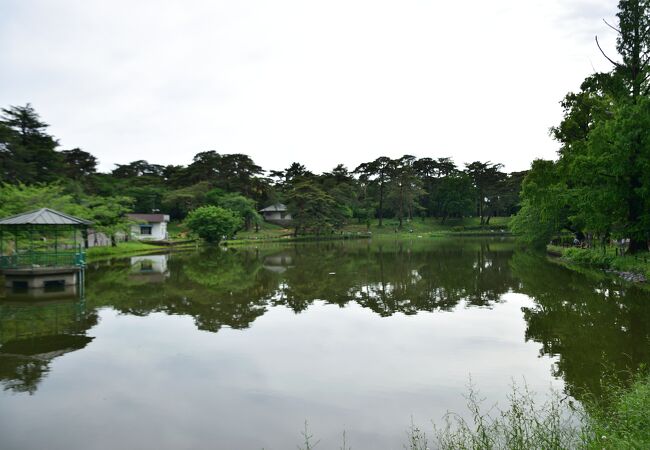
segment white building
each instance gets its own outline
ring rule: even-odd
[[[132,214],[126,214],[128,218],[137,223],[131,226],[131,235],[133,239],[144,240],[163,240],[168,239],[167,224],[170,220],[169,215],[161,214],[146,214],[134,213]]]
[[[283,226],[287,226],[291,224],[292,217],[288,210],[285,204],[278,203],[265,208],[259,211],[262,215],[265,221]]]

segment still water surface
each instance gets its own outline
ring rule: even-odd
[[[353,449],[402,449],[411,418],[427,430],[449,410],[463,412],[469,377],[491,403],[504,401],[514,379],[543,394],[553,387],[579,399],[585,388],[597,393],[599,380],[605,370],[631,368],[650,363],[650,295],[612,280],[592,278],[564,269],[540,257],[514,251],[510,241],[466,239],[433,241],[419,239],[412,242],[342,242],[218,250],[127,258],[94,264],[88,269],[84,298],[30,302],[5,295],[0,310],[0,449],[295,449],[306,419],[323,449],[338,448],[343,429]]]

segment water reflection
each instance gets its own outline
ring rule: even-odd
[[[558,357],[552,374],[565,380],[567,392],[578,399],[587,391],[598,395],[601,391],[600,383],[603,377],[614,375],[626,377],[640,366],[650,364],[650,296],[647,291],[603,277],[590,277],[541,261],[539,257],[517,252],[512,259],[513,272],[522,282],[522,291],[534,299],[536,306],[524,309],[524,317],[527,323],[526,338],[542,344],[541,353]]]
[[[331,242],[319,244],[283,245],[135,257],[94,264],[87,270],[86,301],[54,303],[0,302],[0,383],[9,391],[34,393],[47,374],[54,359],[96,344],[92,330],[102,309],[116,311],[125,316],[145,317],[155,312],[170,316],[190,316],[198,330],[221,334],[224,328],[245,330],[276,307],[285,307],[297,314],[307,312],[316,302],[341,307],[352,306],[369,311],[379,320],[400,314],[452,312],[456,314],[461,310],[489,310],[505,303],[509,293],[525,294],[532,302],[523,308],[524,331],[516,339],[539,344],[539,356],[553,357],[552,375],[564,379],[566,392],[579,399],[585,389],[598,393],[600,380],[608,370],[632,369],[650,363],[650,299],[646,291],[603,278],[590,278],[550,263],[545,258],[517,252],[509,241],[468,239],[458,241],[370,242]],[[501,330],[494,330],[494,340],[498,341]],[[436,345],[455,345],[451,340]]]
[[[65,354],[84,348],[94,338],[86,336],[86,331],[98,323],[95,312],[87,313],[84,302],[73,298],[64,300],[38,301],[0,301],[0,382],[6,391],[35,393],[39,384],[48,373],[52,360]]]

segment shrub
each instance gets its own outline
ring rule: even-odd
[[[187,217],[185,223],[192,233],[196,234],[202,239],[209,243],[218,243],[223,239],[232,236],[242,225],[243,220],[239,215],[229,210],[214,206],[204,206],[196,209],[190,212]]]
[[[565,251],[563,256],[575,263],[583,265],[601,268],[609,268],[614,258],[614,257],[596,250],[592,250],[573,248],[567,248]]]

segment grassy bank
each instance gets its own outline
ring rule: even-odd
[[[86,252],[88,262],[96,261],[107,258],[126,256],[136,254],[153,253],[172,249],[187,248],[191,248],[195,247],[195,244],[184,244],[181,246],[167,246],[145,243],[134,241],[118,243],[116,247],[106,246],[108,247],[97,247],[89,248]]]
[[[630,281],[643,281],[642,278],[646,279],[650,279],[650,254],[646,253],[634,255],[619,255],[615,247],[607,247],[603,249],[588,249],[568,247],[552,246],[548,245],[546,250],[552,255],[557,256],[570,267],[573,266],[595,269],[607,270],[617,272]]]

